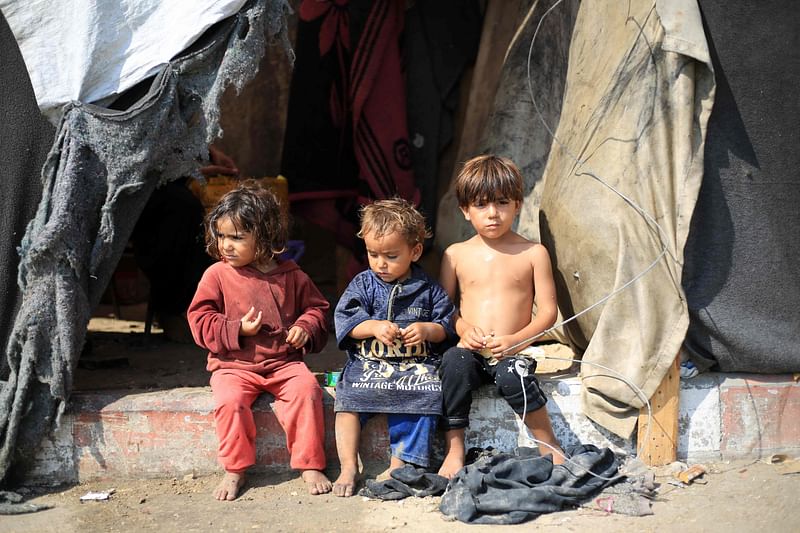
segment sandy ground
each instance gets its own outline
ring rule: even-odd
[[[396,530],[422,532],[487,532],[490,526],[477,526],[444,520],[438,509],[439,497],[409,498],[396,502],[373,501],[358,496],[345,499],[329,495],[309,496],[299,478],[287,472],[251,477],[241,497],[233,502],[217,502],[210,493],[220,477],[140,480],[118,480],[77,486],[41,495],[29,494],[30,502],[54,505],[52,509],[26,515],[0,516],[0,531],[11,532],[189,531],[220,532],[268,531],[274,532],[335,531],[383,532]],[[661,484],[650,516],[632,517],[583,508],[542,515],[529,523],[504,527],[504,531],[552,530],[600,533],[622,531],[653,532],[689,531],[722,532],[786,532],[799,530],[800,474],[782,474],[782,466],[757,461],[706,465],[710,470],[699,482],[681,487],[670,484],[670,475],[658,475],[657,480]],[[79,498],[89,491],[109,490],[115,489],[109,500],[80,503]]]
[[[235,502],[218,502],[210,496],[221,476],[150,479],[120,479],[49,490],[21,487],[21,492],[28,502],[51,505],[51,509],[24,515],[0,516],[0,532],[191,531],[215,532],[262,531],[358,531],[362,533],[398,530],[447,532],[488,531],[489,526],[475,526],[444,520],[438,509],[440,497],[408,498],[399,502],[372,501],[358,496],[346,499],[331,495],[309,496],[303,483],[295,473],[283,471],[250,476],[242,494]],[[800,473],[787,473],[792,462],[775,464],[764,460],[705,465],[709,473],[690,485],[678,486],[666,467],[656,471],[659,488],[651,516],[629,517],[600,510],[581,508],[541,516],[529,523],[504,528],[509,531],[551,530],[596,532],[635,531],[781,532],[800,531]],[[89,344],[76,375],[76,391],[116,388],[159,389],[180,386],[207,386],[204,351],[191,345],[168,342],[159,328],[145,338],[142,323],[95,319],[91,327]],[[343,357],[331,344],[322,354],[309,358],[308,365],[315,371],[333,370],[343,363]],[[80,503],[80,497],[90,491],[104,491],[115,489],[109,500]],[[369,465],[367,475],[375,475],[384,465]],[[332,480],[338,473],[334,465],[328,473]]]

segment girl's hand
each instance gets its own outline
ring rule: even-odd
[[[258,333],[261,326],[262,318],[262,313],[260,310],[256,316],[254,307],[251,307],[245,315],[240,319],[240,335],[247,336],[252,336]]]
[[[388,321],[379,321],[375,328],[373,335],[378,340],[384,344],[388,345],[392,345],[400,334],[400,329],[395,323]]]
[[[292,326],[289,330],[287,334],[286,342],[296,349],[303,347],[308,341],[310,337],[305,330],[298,326]]]

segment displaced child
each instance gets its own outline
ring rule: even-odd
[[[422,215],[404,199],[380,200],[362,209],[359,236],[364,239],[370,268],[354,277],[340,299],[335,311],[336,334],[339,347],[347,351],[348,360],[336,389],[336,439],[342,472],[332,488],[336,496],[352,496],[358,474],[358,450],[361,427],[371,415],[387,413],[391,454],[390,466],[385,475],[407,463],[424,467],[429,466],[431,441],[441,410],[441,387],[438,371],[444,341],[455,339],[452,325],[454,307],[444,290],[415,263],[422,254],[424,239],[429,235]]]
[[[468,240],[451,245],[444,253],[439,282],[457,305],[456,329],[460,338],[459,343],[444,354],[440,371],[443,395],[443,424],[445,431],[445,459],[438,474],[451,479],[463,466],[465,458],[464,433],[468,424],[473,391],[485,383],[494,382],[499,394],[504,397],[515,412],[523,417],[534,438],[545,443],[538,446],[542,455],[552,453],[554,464],[564,462],[560,446],[554,435],[545,405],[547,400],[534,377],[535,360],[514,356],[530,344],[530,339],[553,325],[557,315],[556,295],[549,254],[544,246],[528,240],[511,230],[523,199],[523,183],[519,170],[510,160],[486,154],[466,162],[456,180],[455,187],[460,209],[478,234]],[[535,301],[537,309],[536,315],[531,314]]]
[[[252,182],[246,182],[224,196],[206,218],[206,243],[208,252],[218,261],[205,271],[188,310],[188,318],[194,340],[200,346],[209,350],[207,368],[212,373],[210,381],[214,398],[216,430],[219,441],[218,458],[226,473],[213,495],[219,500],[234,500],[245,482],[245,470],[255,463],[256,428],[251,406],[263,391],[275,396],[275,413],[286,434],[291,468],[300,470],[311,495],[330,492],[332,484],[322,471],[326,468],[322,392],[316,379],[303,362],[303,354],[321,351],[327,341],[326,314],[329,304],[307,275],[292,261],[278,258],[287,243],[287,228],[277,200],[272,193]]]

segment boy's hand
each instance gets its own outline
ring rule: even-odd
[[[487,340],[491,338],[491,336],[487,336],[479,327],[471,327],[460,339],[460,344],[466,348],[475,351],[479,351],[487,347]]]
[[[247,336],[253,336],[258,332],[261,326],[262,318],[262,313],[260,310],[256,316],[254,307],[251,307],[245,315],[240,319],[240,335]]]
[[[399,330],[400,337],[404,345],[410,346],[419,345],[428,340],[429,334],[429,330],[426,324],[422,323],[413,323],[407,327]]]
[[[506,356],[510,356],[518,352],[525,347],[524,345],[518,346],[509,351],[510,348],[519,342],[509,335],[503,335],[505,336],[489,337],[487,339],[486,347],[490,350],[495,358],[499,360]]]
[[[298,326],[292,326],[289,330],[287,335],[286,342],[292,346],[293,348],[298,349],[305,345],[309,339],[309,335],[305,330]]]
[[[392,345],[400,334],[400,328],[395,323],[383,320],[385,321],[380,321],[375,325],[374,334],[373,334],[375,338],[384,344],[388,345]]]

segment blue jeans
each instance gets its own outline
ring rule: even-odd
[[[424,467],[429,466],[432,439],[439,417],[435,415],[403,414],[386,413],[387,418],[391,455],[405,462]],[[359,413],[359,419],[362,427],[373,416],[378,413]]]

